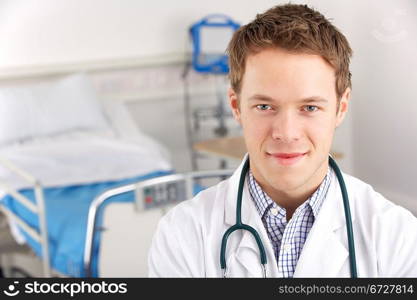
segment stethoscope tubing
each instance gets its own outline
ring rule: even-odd
[[[223,272],[223,277],[227,278],[227,268],[225,256],[228,238],[232,232],[239,230],[247,230],[253,235],[258,246],[260,255],[260,261],[263,271],[263,276],[266,277],[266,267],[267,261],[265,248],[257,231],[251,226],[242,223],[241,214],[244,182],[249,169],[249,157],[244,163],[240,176],[237,198],[236,215],[236,223],[225,232],[222,239],[220,254],[220,265]],[[344,205],[344,210],[346,222],[350,266],[351,278],[357,278],[357,271],[355,249],[354,242],[353,229],[348,195],[345,182],[344,181],[343,176],[339,168],[333,158],[329,155],[329,164],[335,172],[340,186]]]
[[[341,172],[338,166],[334,160],[330,155],[329,157],[329,163],[332,168],[335,172],[339,183],[342,195],[346,222],[347,234],[348,245],[349,251],[349,256],[350,266],[351,278],[357,278],[357,273],[356,258],[354,241],[352,221],[348,195],[346,185]]]

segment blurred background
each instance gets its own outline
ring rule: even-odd
[[[171,187],[142,192],[146,196],[132,208],[132,198],[113,202],[113,213],[102,212],[99,229],[102,245],[92,247],[99,258],[91,259],[96,265],[91,274],[85,270],[88,211],[92,202],[100,193],[118,186],[169,174],[218,169],[227,170],[237,166],[245,150],[241,140],[241,130],[231,116],[226,97],[228,85],[227,72],[222,56],[229,38],[236,28],[252,20],[256,14],[285,1],[214,0],[210,1],[72,0],[0,0],[0,136],[0,179],[4,210],[0,250],[4,275],[50,276],[46,269],[63,276],[146,276],[146,250],[158,219],[175,201],[168,197]],[[417,84],[417,2],[412,0],[382,1],[315,0],[291,2],[307,4],[323,13],[346,35],[354,52],[351,67],[353,88],[349,115],[337,130],[332,150],[342,170],[367,182],[387,198],[417,214],[417,191],[413,189],[417,176],[417,100],[414,92]],[[7,210],[18,215],[21,208],[13,204],[13,192],[24,191],[27,201],[39,205],[43,200],[35,190],[38,185],[43,192],[46,209],[37,216],[23,215],[27,224],[40,234],[38,240],[25,234],[22,226]],[[124,262],[112,260],[113,253],[120,251],[120,245],[145,228],[147,233],[132,242],[131,248],[142,255],[142,261],[129,270],[133,260],[127,254]],[[77,235],[80,244],[66,243],[61,248],[57,241],[62,235],[61,229],[49,229],[53,222],[60,222],[60,228],[75,219],[80,225]],[[71,203],[75,206],[73,215],[55,210],[65,203]],[[25,259],[29,251],[36,257],[51,257],[38,263]],[[194,60],[197,51],[211,54],[204,60]],[[74,192],[82,188],[89,191],[86,200]],[[194,191],[205,187],[211,183],[196,181]],[[129,219],[133,234],[120,224]],[[171,188],[179,195],[184,188],[177,185]],[[78,248],[78,253],[72,253],[70,248]],[[50,196],[58,193],[59,201]]]

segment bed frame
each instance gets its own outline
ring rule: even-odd
[[[158,210],[161,212],[160,217],[173,205],[179,202],[193,197],[194,183],[210,178],[224,179],[232,175],[234,170],[228,169],[221,169],[217,170],[199,171],[167,175],[142,181],[108,190],[97,197],[91,204],[89,209],[85,248],[84,253],[84,261],[85,273],[89,277],[92,273],[92,265],[91,267],[93,242],[95,235],[101,230],[97,230],[97,212],[111,197],[130,192],[135,192],[135,201],[131,203],[130,209],[136,212],[138,218],[143,213]],[[145,194],[147,189],[153,188],[160,190],[168,186],[172,187],[174,183],[176,187],[175,199],[167,199],[170,197],[159,197],[156,204],[151,207],[146,207],[147,203]],[[142,255],[145,251],[145,254],[141,256],[146,260],[146,253],[148,249],[149,243],[142,248]],[[132,256],[127,258],[127,260],[131,259],[132,261],[137,260],[138,253],[134,252]],[[109,254],[108,257],[104,257],[102,261],[111,261],[115,255]],[[135,274],[141,276],[147,275],[144,268]],[[155,215],[154,225],[159,220],[159,216]],[[104,237],[103,244],[107,243]],[[129,255],[129,253],[124,253],[124,256]],[[142,263],[146,263],[142,258]],[[137,239],[136,242],[142,242]],[[107,209],[111,210],[111,206]],[[140,231],[139,227],[136,231]],[[126,257],[123,259],[126,261]]]
[[[234,170],[219,169],[221,170],[200,171],[162,176],[110,189],[97,196],[91,204],[89,208],[84,253],[84,267],[86,276],[91,277],[92,273],[93,246],[100,247],[102,245],[92,245],[96,234],[101,233],[102,227],[97,226],[98,211],[105,206],[110,198],[114,196],[130,192],[134,192],[135,197],[129,205],[128,210],[135,213],[135,217],[140,218],[141,213],[152,210],[161,210],[154,218],[155,222],[173,205],[183,200],[192,198],[195,183],[209,178],[215,178],[224,179],[230,176]],[[57,276],[67,276],[52,269],[51,268],[49,259],[43,259],[45,257],[49,258],[48,239],[48,230],[46,224],[46,213],[43,192],[43,188],[40,182],[33,176],[12,163],[4,159],[0,159],[0,165],[7,168],[17,175],[25,180],[35,189],[36,203],[31,202],[30,200],[9,185],[0,182],[0,188],[4,190],[13,197],[21,204],[38,216],[40,227],[39,232],[26,223],[24,220],[4,206],[0,205],[1,211],[9,218],[15,222],[20,226],[36,241],[41,245],[42,252],[42,276],[46,277]],[[171,199],[160,197],[157,204],[150,207],[146,207],[145,191],[150,188],[160,189],[173,184],[177,187],[176,199]],[[114,253],[101,249],[100,251],[104,253],[110,253],[107,255],[100,255],[99,261],[103,261],[107,266],[112,265],[112,259],[121,253]],[[142,252],[147,252],[150,240],[145,246],[140,240],[133,241],[142,244]],[[125,253],[124,256],[134,260],[137,258],[137,253]],[[143,268],[137,271],[138,276],[144,276],[147,271]],[[107,241],[104,236],[103,244],[117,243],[117,241]],[[29,274],[33,274],[33,270],[25,270],[24,266],[19,267]],[[109,210],[108,215],[112,209],[113,205],[110,205],[104,209]],[[113,225],[107,222],[104,227],[111,228]],[[5,270],[5,274],[10,274],[10,270]],[[132,269],[126,272],[132,274]],[[147,263],[142,261],[142,266]],[[123,242],[122,236],[119,242]]]
[[[40,228],[40,233],[31,227],[21,218],[3,205],[0,205],[0,210],[11,220],[15,222],[20,226],[37,242],[41,245],[42,253],[42,257],[46,257],[49,258],[48,235],[48,230],[46,224],[45,201],[44,202],[43,188],[40,182],[33,176],[4,158],[0,158],[0,165],[8,169],[31,185],[35,192],[36,205],[8,184],[0,182],[0,188],[12,196],[17,201],[29,210],[38,216]],[[42,259],[43,277],[51,277],[51,271],[49,259]],[[6,273],[10,273],[7,270]]]

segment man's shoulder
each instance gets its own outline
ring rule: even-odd
[[[347,174],[343,173],[343,177],[344,177],[349,195],[350,198],[352,198],[352,201],[355,201],[355,205],[372,205],[382,207],[380,208],[386,207],[390,207],[395,205],[394,203],[383,196],[382,194],[375,190],[373,186],[358,178],[354,176]]]
[[[356,207],[356,211],[367,212],[365,213],[373,212],[374,215],[387,216],[395,214],[404,215],[409,215],[412,213],[410,211],[400,205],[396,204],[393,199],[389,199],[384,195],[378,191],[371,185],[358,178],[348,174],[343,174],[351,201],[354,201],[354,206]]]
[[[353,184],[355,187],[359,187],[360,189],[361,190],[366,191],[373,190],[373,187],[368,183],[354,176],[343,172],[343,177],[347,184],[346,185],[348,186]]]

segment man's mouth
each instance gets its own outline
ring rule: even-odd
[[[300,161],[307,153],[308,152],[297,152],[285,153],[278,152],[274,153],[268,153],[270,156],[277,160],[279,164],[286,166],[293,165]]]

